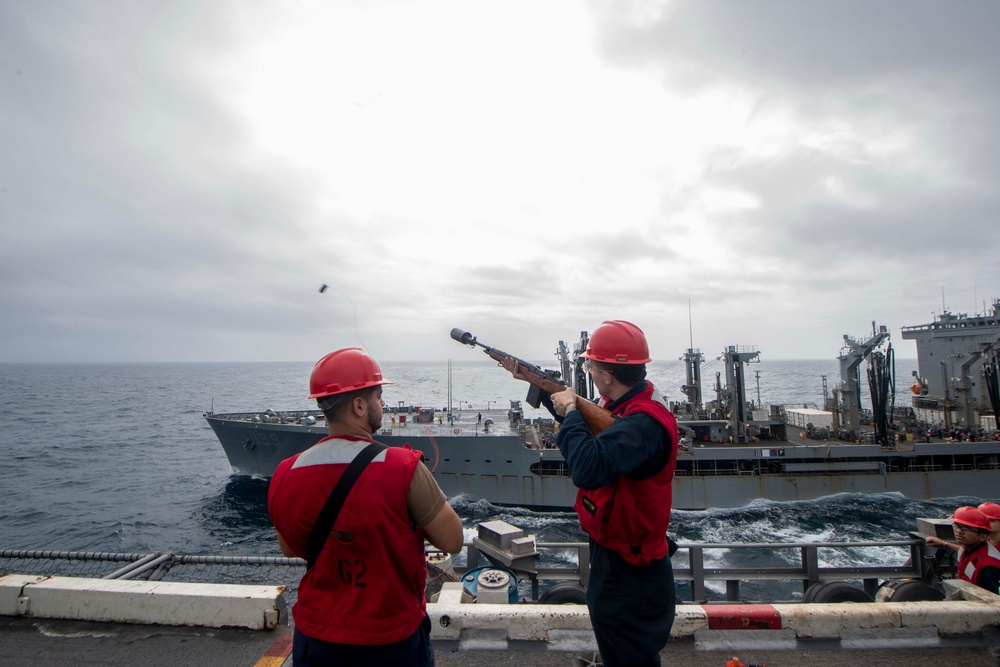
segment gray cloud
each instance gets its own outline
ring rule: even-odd
[[[809,3],[781,0],[747,3],[710,0],[703,2],[678,2],[659,16],[641,21],[631,20],[611,4],[603,14],[602,42],[608,55],[624,65],[660,68],[677,78],[696,72],[700,80],[733,79],[772,83],[810,95],[824,89],[855,89],[893,77],[973,89],[996,80],[1000,51],[992,32],[1000,17],[1000,6],[985,0],[943,4],[929,0],[901,3],[860,1]],[[679,82],[696,86],[694,77]]]
[[[1000,21],[1000,6],[990,2],[938,3],[803,3],[786,0],[761,3],[683,2],[659,16],[643,21],[625,20],[609,7],[601,36],[605,54],[619,66],[653,73],[667,88],[700,91],[731,86],[758,95],[757,110],[789,109],[815,129],[838,122],[859,135],[850,155],[836,154],[805,144],[763,157],[736,145],[715,155],[704,181],[754,195],[760,206],[706,222],[727,231],[760,240],[753,247],[754,256],[785,263],[788,277],[821,290],[835,289],[865,264],[896,273],[918,265],[928,284],[952,282],[956,265],[968,265],[967,254],[1000,249],[1000,228],[995,221],[1000,205],[995,185],[1000,172],[996,119],[1000,106],[1000,48],[992,33]],[[878,155],[867,142],[896,132],[912,143],[888,157]],[[844,197],[831,194],[826,187],[833,180],[849,192]]]
[[[655,123],[625,104],[610,105],[583,123],[557,103],[593,71],[551,54],[538,56],[546,81],[529,80],[534,67],[476,51],[473,35],[437,44],[433,25],[413,26],[442,49],[463,48],[437,73],[414,53],[387,54],[389,35],[376,24],[379,47],[329,66],[330,74],[357,71],[365,85],[342,93],[357,114],[321,122],[348,125],[331,139],[315,126],[317,161],[297,162],[260,148],[259,133],[228,87],[274,71],[293,79],[294,64],[267,61],[255,47],[272,35],[272,24],[304,18],[258,4],[206,7],[199,3],[3,3],[0,13],[0,349],[5,360],[194,359],[310,359],[334,345],[366,342],[381,359],[447,355],[450,326],[478,327],[497,343],[548,355],[554,342],[610,317],[632,318],[658,338],[660,349],[687,346],[678,330],[691,299],[705,348],[773,339],[777,355],[816,356],[813,340],[865,328],[872,317],[896,326],[916,323],[938,307],[941,286],[968,303],[995,294],[998,272],[999,48],[993,38],[1000,6],[985,2],[802,3],[681,2],[661,15],[626,19],[617,2],[592,11],[598,56],[614,68],[588,79],[594,105],[640,86],[692,99],[715,92],[746,106],[745,135],[718,139],[692,177],[648,161],[662,177],[659,212],[625,205],[636,192],[596,161],[604,154],[626,174],[628,157],[670,152]],[[349,152],[350,122],[362,122],[371,144]],[[305,124],[308,108],[298,107],[276,121],[281,128]],[[465,85],[474,98],[445,101],[440,92]],[[600,225],[578,221],[590,201],[600,211]],[[720,192],[747,199],[746,206],[717,206]],[[455,184],[454,163],[477,178]],[[321,77],[301,85],[324,93],[330,84]],[[523,100],[504,86],[525,79]],[[414,100],[408,114],[387,115],[405,100]],[[477,38],[489,38],[487,20],[475,22]],[[400,85],[392,76],[399,67],[414,75]],[[414,207],[384,207],[398,197]],[[483,81],[468,81],[470,62]],[[392,168],[404,178],[380,180]],[[500,132],[507,145],[486,142]],[[621,215],[608,203],[622,198]],[[572,168],[594,159],[590,171]]]

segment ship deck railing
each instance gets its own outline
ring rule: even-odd
[[[772,476],[778,477],[791,475],[800,476],[820,476],[835,473],[839,475],[882,474],[882,470],[873,468],[869,469],[861,469],[828,467],[822,469],[808,470],[795,470],[793,474],[786,470],[764,468],[747,470],[730,468],[692,469],[694,470],[680,469],[675,471],[675,477],[749,477]],[[886,472],[900,472],[901,468],[894,466],[884,468]]]
[[[675,477],[683,477],[696,476],[700,477],[725,476],[756,476],[762,474],[768,474],[768,471],[758,470],[746,470],[731,468],[713,468],[711,469],[683,470],[675,470]]]
[[[921,538],[899,541],[800,543],[681,543],[672,559],[676,582],[687,582],[689,594],[683,602],[703,603],[719,593],[710,593],[710,582],[724,582],[726,602],[745,602],[740,595],[741,582],[770,581],[801,582],[803,592],[812,583],[827,580],[858,580],[873,597],[881,579],[920,578],[926,573],[925,544]],[[252,584],[278,584],[286,586],[289,605],[294,601],[299,580],[304,573],[305,561],[294,557],[183,555],[170,552],[124,553],[2,549],[0,553],[0,574],[17,574],[115,579]],[[589,579],[590,546],[585,542],[538,542],[539,552],[563,551],[561,565],[554,566],[539,562],[534,572],[517,572],[530,591],[526,601],[537,601],[543,588],[554,582],[568,581],[585,585]],[[716,559],[708,560],[705,555],[720,551],[746,553],[763,550],[772,556],[778,551],[786,552],[790,564],[757,567],[719,566]],[[462,554],[455,557],[455,573],[458,578],[471,568],[490,564],[473,543],[467,543]],[[820,554],[825,550],[847,550],[859,564],[848,567],[822,565]],[[884,557],[872,563],[872,549]],[[885,565],[896,560],[901,565]]]
[[[318,419],[326,419],[322,411],[314,409],[304,409],[302,410],[289,410],[273,411],[269,417],[273,420],[269,423],[276,424],[297,424],[299,419],[308,416],[312,416]],[[261,411],[225,413],[220,413],[208,412],[204,414],[209,417],[231,421],[250,422],[255,418],[262,419],[267,412],[265,409]]]
[[[691,596],[683,602],[703,603],[709,600],[707,582],[725,582],[725,602],[741,602],[740,582],[767,581],[782,581],[801,582],[803,594],[808,586],[819,581],[834,580],[860,581],[864,590],[874,598],[880,580],[923,577],[926,572],[925,543],[921,538],[901,541],[803,543],[680,543],[672,559],[675,582],[689,582]],[[796,565],[759,567],[710,567],[706,565],[706,552],[718,551],[789,550],[798,561]],[[575,575],[570,578],[584,586],[589,577],[589,545],[580,543],[538,543],[538,549],[576,549],[578,568],[538,568],[537,573],[529,575],[532,601],[539,599],[540,581],[567,581],[567,574]],[[902,564],[895,566],[881,563],[843,567],[820,565],[820,550],[853,550],[862,548],[893,549]],[[468,561],[474,567],[483,564],[474,545],[467,545]],[[901,558],[904,549],[910,553],[908,558]],[[455,568],[461,573],[468,568]],[[687,562],[682,561],[686,552]]]
[[[43,576],[59,576],[104,579],[189,582],[193,583],[284,584],[291,580],[297,581],[301,574],[294,575],[300,568],[304,573],[304,561],[294,558],[250,556],[185,555],[158,551],[147,553],[101,552],[43,550],[2,549],[0,553],[0,574],[21,574]]]

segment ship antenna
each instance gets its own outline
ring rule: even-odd
[[[693,350],[693,330],[691,310],[691,300],[689,297],[689,347]]]

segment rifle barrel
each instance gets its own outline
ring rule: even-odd
[[[502,363],[504,359],[510,359],[517,362],[526,376],[526,381],[551,394],[564,390],[567,386],[565,382],[558,378],[558,373],[551,371],[546,371],[536,365],[497,349],[478,342],[475,336],[469,332],[458,328],[453,328],[450,333],[451,338],[465,345],[482,347],[485,353],[497,362]],[[577,406],[592,433],[596,435],[614,423],[617,418],[608,411],[583,397],[577,396]]]

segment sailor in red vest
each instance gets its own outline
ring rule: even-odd
[[[996,594],[1000,588],[1000,551],[988,541],[991,528],[989,518],[976,507],[966,506],[955,510],[952,519],[956,543],[945,542],[933,536],[925,538],[928,544],[958,550],[957,572],[960,579],[967,581]]]
[[[645,364],[651,361],[644,333],[630,321],[606,321],[594,331],[585,354],[592,380],[601,397],[598,403],[620,418],[597,436],[592,435],[576,406],[576,393],[570,388],[543,398],[562,422],[555,440],[565,459],[578,493],[575,507],[582,527],[590,536],[590,576],[587,591],[588,610],[604,667],[660,665],[660,652],[668,640],[675,613],[675,591],[667,537],[678,436],[677,423],[656,388],[646,378]],[[520,380],[517,362],[509,360],[503,365]]]
[[[426,575],[424,538],[443,551],[456,554],[463,545],[462,523],[417,453],[406,447],[371,447],[373,433],[380,428],[383,414],[382,385],[388,384],[374,359],[357,347],[331,352],[317,363],[310,378],[311,398],[316,399],[327,420],[330,434],[307,450],[280,463],[269,485],[268,508],[282,554],[312,560],[301,581],[294,609],[293,665],[434,665],[424,591]],[[338,514],[329,509],[337,505],[335,487],[353,461],[362,461],[365,452],[375,454],[343,498]],[[324,523],[321,512],[333,517],[332,529],[313,531],[315,525]]]

